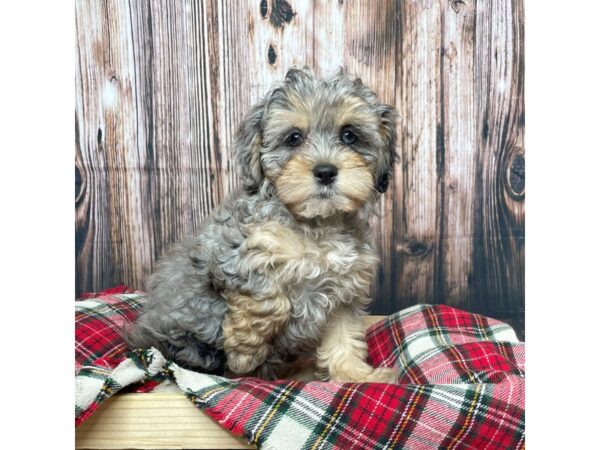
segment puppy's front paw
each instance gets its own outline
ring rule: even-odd
[[[374,368],[363,362],[361,363],[355,363],[345,367],[343,371],[337,370],[329,373],[329,380],[337,382],[374,382],[392,384],[396,384],[399,377],[399,373],[397,368],[389,367]]]
[[[255,353],[251,354],[236,352],[228,352],[226,356],[227,360],[227,366],[229,370],[239,375],[248,374],[254,370],[265,361],[269,349],[265,347],[257,348]]]
[[[397,368],[393,367],[383,367],[379,368],[375,368],[371,374],[367,376],[364,381],[373,382],[385,383],[389,384],[393,384],[397,383],[399,377],[399,373]]]

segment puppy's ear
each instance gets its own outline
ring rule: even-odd
[[[252,107],[252,108],[239,125],[235,134],[233,146],[233,153],[241,176],[244,189],[250,192],[256,192],[264,178],[260,160],[260,149],[262,137],[262,120],[265,107],[264,102],[261,102]]]
[[[390,173],[398,156],[395,151],[396,141],[396,122],[398,114],[394,108],[388,105],[382,104],[376,108],[381,117],[380,132],[384,146],[380,161],[378,175],[375,188],[378,192],[383,193],[387,191]]]

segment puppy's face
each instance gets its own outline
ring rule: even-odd
[[[342,212],[355,212],[368,202],[375,200],[387,187],[387,178],[393,163],[395,136],[395,114],[392,108],[379,102],[373,93],[358,80],[341,73],[327,80],[318,80],[306,71],[293,69],[288,72],[284,84],[269,93],[262,104],[257,105],[238,131],[238,144],[243,140],[251,148],[237,149],[238,159],[245,168],[246,187],[258,189],[265,185],[272,185],[277,196],[295,215],[306,218],[327,217]],[[253,125],[255,129],[251,139],[239,135]],[[246,158],[238,154],[246,151]]]

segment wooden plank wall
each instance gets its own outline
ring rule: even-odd
[[[382,217],[375,220],[376,235],[382,250],[382,265],[374,292],[374,313],[386,314],[418,302],[440,302],[502,318],[522,318],[524,303],[524,205],[523,0],[427,0],[351,1],[251,0],[237,1],[126,0],[76,1],[76,218],[77,294],[123,283],[143,289],[143,280],[166,245],[197,229],[204,215],[238,185],[229,150],[233,129],[248,108],[292,65],[310,65],[317,74],[330,74],[342,65],[363,78],[385,101],[395,105],[402,117],[398,127],[400,160],[391,187],[382,201]]]

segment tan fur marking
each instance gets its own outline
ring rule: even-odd
[[[276,222],[268,222],[255,228],[246,241],[246,245],[248,249],[259,249],[267,253],[273,263],[283,263],[291,259],[296,259],[304,257],[306,251],[305,244],[298,234],[289,228]]]
[[[337,211],[354,212],[364,205],[366,201],[375,194],[373,175],[365,160],[359,155],[351,151],[338,151],[328,162],[337,166],[338,172],[334,188],[335,192],[331,197],[326,199],[315,197],[315,190],[316,186],[313,170],[317,162],[301,153],[297,153],[288,161],[279,177],[273,181],[281,200],[296,214],[307,217],[317,215],[328,216]]]
[[[344,304],[364,305],[369,302],[369,287],[377,262],[377,257],[370,247],[342,248],[338,239],[325,237],[317,238],[307,230],[290,228],[278,222],[272,221],[251,228],[245,244],[246,256],[250,269],[277,278],[277,282],[269,290],[250,296],[237,293],[226,297],[230,308],[223,325],[224,335],[224,345],[229,369],[237,374],[248,374],[264,363],[270,354],[272,339],[281,332],[287,321],[291,308],[288,298],[280,294],[277,286],[297,283],[305,279],[320,279],[326,271],[332,274],[330,292],[349,292],[343,299]],[[388,381],[394,379],[396,373],[390,369],[374,369],[365,363],[366,347],[361,317],[349,309],[337,309],[318,349],[318,366],[322,377],[338,381]]]
[[[287,162],[280,175],[274,182],[276,188],[279,196],[285,204],[297,204],[314,195],[314,173],[313,175],[314,162],[305,157],[302,153],[297,153]]]
[[[373,176],[362,156],[352,152],[344,152],[344,157],[338,167],[339,173],[337,183],[337,187],[342,194],[353,200],[355,204],[352,211],[363,205],[373,193]]]
[[[340,382],[361,382],[365,381],[393,383],[397,381],[398,373],[395,368],[374,368],[366,363],[367,349],[364,332],[364,325],[360,316],[346,308],[342,308],[335,312],[331,323],[322,340],[317,352],[317,366],[319,370],[317,374],[320,378]]]
[[[294,230],[277,222],[267,222],[251,230],[245,245],[248,264],[250,269],[263,274],[269,274],[278,279],[278,284],[289,283],[295,283],[307,277],[316,276],[319,271],[318,266],[314,264],[323,259],[321,251],[315,243],[299,230]]]
[[[372,113],[368,113],[365,102],[361,99],[356,97],[346,97],[341,106],[336,109],[335,123],[338,128],[352,123],[369,124],[375,127],[379,124],[375,121]]]
[[[296,128],[305,133],[309,130],[310,107],[306,103],[304,99],[292,92],[288,92],[287,97],[288,106],[284,109],[274,108],[269,116],[269,123],[266,131]]]
[[[269,120],[269,124],[272,129],[281,129],[290,128],[288,129],[296,128],[305,133],[309,128],[308,116],[305,110],[301,107],[297,110],[286,110],[284,114],[278,111],[273,113]]]
[[[251,372],[264,362],[270,353],[272,339],[282,328],[287,320],[290,308],[288,299],[284,296],[279,296],[269,299],[257,300],[243,294],[227,295],[229,310],[225,317],[223,324],[224,350],[226,355],[228,369],[237,374],[246,374]]]

